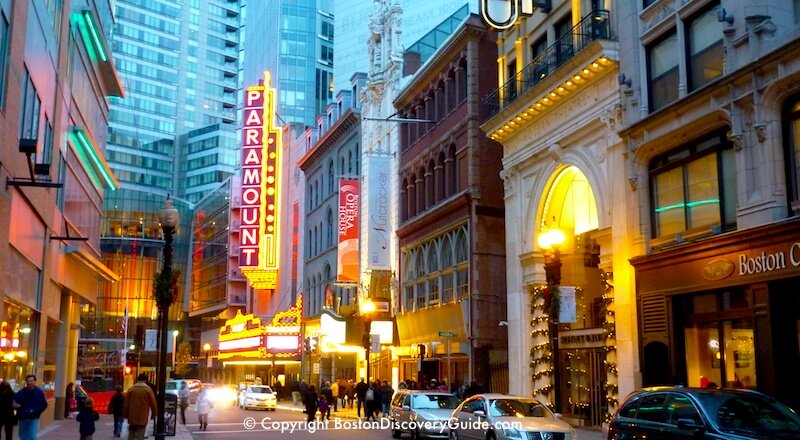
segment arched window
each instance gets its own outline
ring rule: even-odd
[[[355,173],[356,175],[360,175],[360,155],[359,144],[357,143],[356,142],[354,155],[355,157],[354,162],[355,160],[355,167],[354,165]]]
[[[314,226],[313,233],[313,242],[314,244],[312,256],[313,256],[317,255],[318,251],[318,231],[317,226]]]
[[[442,200],[447,197],[446,185],[445,166],[445,154],[443,151],[438,154],[438,161],[435,170],[436,183],[435,187],[436,199],[437,202]]]
[[[414,310],[414,286],[413,282],[416,277],[416,273],[414,263],[413,252],[407,252],[404,253],[403,264],[403,290],[404,294],[403,303],[403,311],[408,312]]]
[[[353,174],[353,161],[352,152],[350,151],[348,151],[348,174],[352,176]]]
[[[783,111],[784,151],[787,175],[786,179],[789,210],[789,214],[799,215],[800,206],[800,96],[799,94],[785,104]]]
[[[433,159],[431,159],[428,164],[428,168],[427,172],[425,176],[425,183],[427,196],[426,205],[428,206],[432,206],[437,202],[436,195],[435,168],[435,163]]]
[[[428,260],[427,264],[429,273],[431,276],[428,280],[429,304],[438,304],[440,299],[440,281],[439,272],[440,268],[439,255],[437,248],[439,245],[439,241],[435,241],[430,244],[428,251]]]
[[[344,176],[346,172],[346,168],[345,159],[343,155],[341,158],[340,156],[340,170],[339,168],[340,175]]]
[[[332,209],[329,207],[327,211],[326,218],[326,229],[327,235],[326,233],[327,240],[326,244],[328,248],[333,247],[333,228],[334,230]]]
[[[447,191],[448,197],[458,192],[457,181],[457,172],[456,165],[457,167],[456,156],[456,149],[455,145],[450,145],[448,152],[448,156],[445,161],[445,170],[447,177]]]
[[[318,238],[319,242],[319,246],[320,254],[324,249],[323,245],[324,241],[323,230],[323,223],[324,222],[320,221],[319,226],[319,236]]]
[[[333,160],[329,160],[328,173],[328,193],[331,194],[334,192],[334,176],[335,174],[334,169],[334,165]]]
[[[418,171],[417,182],[417,208],[419,213],[427,209],[426,199],[427,191],[426,193],[425,176],[425,171],[424,167],[420,167]]]
[[[466,231],[462,229],[458,231],[456,240],[455,251],[456,263],[459,264],[468,262],[468,245]]]
[[[329,263],[325,263],[324,276],[324,280],[323,280],[326,285],[332,282],[331,273],[331,268]]]
[[[408,217],[410,218],[416,215],[417,211],[416,180],[417,179],[416,174],[412,174],[409,179],[408,192]]]
[[[428,303],[427,285],[426,281],[422,279],[416,284],[417,289],[416,306],[418,308],[426,307]],[[416,255],[416,261],[415,261],[418,278],[423,278],[427,274],[427,269],[424,255],[425,253],[423,249],[419,249]]]
[[[408,184],[408,179],[404,178],[401,185],[400,190],[400,217],[401,221],[405,221],[408,217],[408,194],[407,190]]]
[[[457,99],[458,103],[459,103],[466,99],[468,87],[467,80],[467,62],[463,58],[459,64],[459,68],[457,72],[458,94]]]
[[[313,255],[312,250],[313,242],[311,229],[309,228],[307,232],[307,237],[306,241],[307,245],[306,250],[306,257],[309,258]]]
[[[454,298],[454,279],[455,273],[453,270],[453,253],[452,244],[453,242],[450,238],[450,234],[447,234],[442,238],[440,250],[440,258],[442,274],[441,278],[442,280],[442,291],[441,300],[443,304],[446,304],[452,302]]]
[[[458,299],[469,297],[469,260],[467,236],[465,229],[458,230],[455,246],[455,260],[457,265],[456,276],[456,285],[455,289]]]

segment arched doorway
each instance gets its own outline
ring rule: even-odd
[[[558,318],[557,335],[549,335],[553,345],[554,362],[553,393],[557,394],[555,410],[575,424],[600,426],[607,411],[606,388],[607,373],[606,366],[606,305],[604,297],[607,287],[604,283],[599,265],[600,248],[594,238],[599,226],[597,204],[590,183],[584,174],[576,166],[565,166],[556,170],[540,202],[540,214],[536,230],[537,234],[557,228],[564,234],[564,243],[559,247],[561,263],[559,297],[560,310]],[[545,257],[552,262],[553,253]]]

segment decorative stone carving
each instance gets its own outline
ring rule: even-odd
[[[667,17],[675,13],[676,8],[673,3],[666,3],[654,11],[646,21],[645,25],[645,29],[648,30],[652,28],[663,20]]]
[[[729,140],[733,143],[734,151],[738,151],[737,152],[742,150],[744,145],[744,140],[742,134],[732,134],[728,136]]]
[[[638,187],[638,177],[634,176],[628,178],[628,182],[633,192],[637,191]]]
[[[609,107],[603,110],[602,114],[600,116],[600,121],[605,124],[608,130],[617,133],[615,132],[619,131],[622,123],[622,106],[618,103],[614,103]]]
[[[759,142],[764,142],[767,138],[768,133],[767,132],[767,124],[765,123],[757,123],[759,124],[755,124],[754,128],[755,130],[756,136]]]
[[[515,191],[515,183],[517,182],[519,174],[515,166],[510,168],[501,170],[500,176],[503,181],[504,187],[504,192],[506,197],[513,196]]]

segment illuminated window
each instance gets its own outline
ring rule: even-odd
[[[663,37],[658,41],[647,48],[647,52],[649,87],[649,110],[653,112],[678,99],[679,67],[679,51],[677,35],[674,31]]]
[[[721,76],[723,72],[724,53],[723,48],[723,24],[716,18],[720,5],[714,5],[692,19],[686,27],[689,52],[687,61],[690,90],[694,90]]]
[[[652,193],[652,209],[654,237],[666,236],[700,228],[718,228],[722,230],[733,229],[735,225],[736,188],[735,183],[735,166],[732,146],[723,138],[724,134],[717,134],[710,138],[696,142],[663,155],[652,162],[650,166],[650,174]]]

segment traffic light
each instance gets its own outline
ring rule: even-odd
[[[311,352],[310,347],[310,337],[306,337],[305,339],[304,337],[303,348],[303,349],[305,353],[309,353]]]
[[[312,353],[316,353],[318,348],[318,338],[314,337],[310,337],[312,338],[309,338],[309,351]]]

